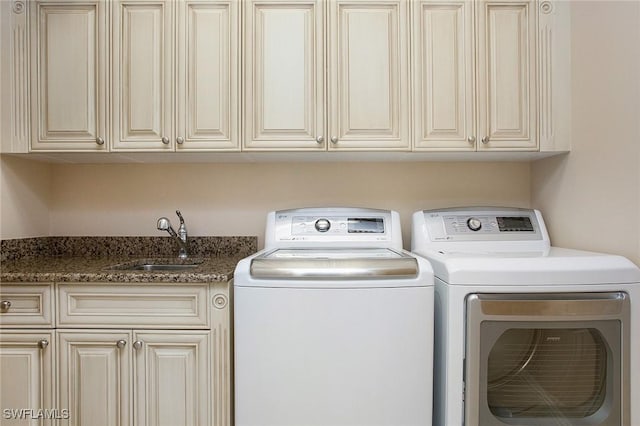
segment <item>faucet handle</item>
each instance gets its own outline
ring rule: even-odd
[[[162,217],[158,219],[157,224],[157,229],[160,230],[168,230],[171,226],[169,221],[166,217]]]
[[[180,221],[180,225],[184,225],[184,223],[185,223],[182,215],[180,211],[178,210],[176,210],[176,213]]]

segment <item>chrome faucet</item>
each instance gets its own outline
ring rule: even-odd
[[[176,213],[180,221],[180,225],[177,233],[173,228],[168,218],[164,217],[159,218],[157,222],[157,229],[163,231],[167,231],[180,245],[178,258],[184,259],[188,257],[188,238],[187,231],[184,219],[179,210],[176,210]]]

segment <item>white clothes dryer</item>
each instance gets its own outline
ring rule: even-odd
[[[264,250],[238,263],[234,276],[235,426],[430,426],[432,419],[433,318],[433,272],[428,262],[403,250],[399,217],[395,211],[343,208],[306,208],[273,212],[268,215]]]
[[[428,259],[435,270],[435,294],[434,426],[578,425],[591,426],[640,426],[640,365],[640,270],[624,257],[552,247],[541,213],[535,210],[504,208],[471,208],[419,211],[413,214],[412,251]]]

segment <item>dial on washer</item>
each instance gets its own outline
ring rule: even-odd
[[[478,218],[472,217],[467,220],[467,225],[470,230],[475,231],[479,231],[482,227],[482,223]]]
[[[331,225],[330,221],[326,219],[318,219],[315,223],[315,229],[319,232],[326,232],[330,229]]]

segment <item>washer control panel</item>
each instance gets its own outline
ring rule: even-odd
[[[324,217],[308,216],[293,216],[291,219],[291,235],[310,235],[325,234],[338,235],[361,234],[372,234],[385,235],[385,216],[364,217],[348,216],[328,216]]]
[[[521,209],[490,210],[486,209],[457,209],[453,210],[441,210],[425,211],[424,216],[429,235],[432,241],[501,241],[534,240],[542,239],[539,223],[533,210]]]
[[[283,210],[270,213],[267,220],[267,228],[265,234],[265,247],[385,247],[402,249],[402,239],[398,213],[393,211],[362,208],[300,208],[302,209]]]

